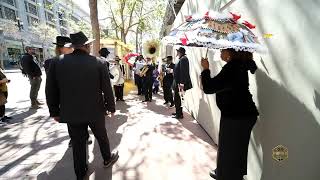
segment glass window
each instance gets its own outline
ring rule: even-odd
[[[61,27],[60,32],[62,36],[67,36],[68,34],[67,30],[62,28]]]
[[[54,22],[54,15],[52,13],[46,12],[45,11],[46,16],[46,20],[50,22]]]
[[[45,4],[45,8],[49,10],[52,10],[53,6],[53,3],[47,0],[44,1]]]
[[[3,9],[1,5],[0,6],[0,18],[4,18],[2,10]]]
[[[15,1],[16,0],[1,0],[4,2],[10,5],[15,6],[16,6]]]
[[[28,17],[28,21],[29,25],[34,25],[39,23],[39,19],[29,16]]]
[[[16,19],[16,11],[12,9],[6,7],[2,7],[4,8],[4,14],[6,19],[13,20],[15,21]]]
[[[38,10],[36,5],[29,3],[25,1],[25,7],[27,12],[35,15],[38,16]]]

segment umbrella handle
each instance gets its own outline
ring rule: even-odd
[[[207,60],[208,55],[208,51],[209,49],[208,47],[206,53],[205,57]]]

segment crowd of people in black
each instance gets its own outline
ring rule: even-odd
[[[71,139],[69,145],[73,150],[74,169],[78,179],[83,179],[88,169],[86,153],[86,144],[92,142],[88,132],[89,126],[98,142],[103,159],[103,165],[107,167],[112,166],[119,158],[118,151],[111,151],[105,125],[105,115],[113,116],[115,112],[115,101],[124,101],[123,97],[125,69],[120,63],[120,58],[116,56],[114,60],[108,60],[109,51],[105,47],[99,51],[100,57],[91,56],[90,53],[92,40],[88,39],[81,31],[66,37],[60,36],[56,37],[56,56],[45,61],[44,66],[47,75],[45,93],[50,115],[57,122],[67,124],[69,134]],[[251,53],[232,49],[223,49],[221,53],[221,59],[227,63],[216,76],[211,78],[209,67],[209,62],[205,57],[201,61],[202,69],[201,78],[204,94],[216,94],[216,101],[221,113],[217,162],[217,168],[209,173],[212,178],[220,180],[242,180],[247,173],[247,159],[250,134],[259,114],[249,90],[248,70],[254,75],[257,68]],[[159,68],[153,63],[151,58],[137,57],[133,67],[135,83],[137,87],[138,95],[144,95],[144,102],[152,102],[152,96],[159,92],[159,87],[162,83],[165,104],[176,110],[172,117],[179,119],[183,119],[182,100],[184,93],[192,88],[192,84],[189,71],[189,62],[184,48],[180,47],[177,51],[178,60],[174,65],[172,56],[166,57],[166,63]],[[22,57],[21,64],[23,73],[29,80],[31,86],[30,91],[31,109],[38,109],[42,104],[38,99],[38,93],[41,83],[41,66],[34,57],[34,50],[26,46],[26,54]],[[11,119],[5,115],[5,106],[8,93],[6,84],[10,82],[2,71],[0,71],[0,112],[1,122]]]

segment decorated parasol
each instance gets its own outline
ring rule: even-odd
[[[223,13],[210,11],[203,15],[186,16],[186,21],[176,28],[171,31],[168,36],[164,37],[164,41],[167,41],[168,44],[177,44],[187,46],[207,47],[214,49],[223,49],[232,48],[238,51],[242,51],[257,52],[262,53],[266,51],[264,47],[260,43],[257,36],[251,31],[256,27],[247,21],[241,20],[241,16],[231,12],[227,13]]]
[[[125,56],[124,57],[125,62],[129,64],[130,66],[134,66],[133,65],[135,61],[135,59],[138,55],[139,56],[141,55],[138,53],[130,53]]]

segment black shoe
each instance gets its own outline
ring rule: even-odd
[[[70,139],[68,146],[68,147],[72,147],[72,141]]]
[[[120,101],[126,101],[124,99],[120,99]]]
[[[162,104],[165,105],[169,103],[170,102],[166,101]]]
[[[183,119],[183,116],[181,115],[175,115],[171,117],[178,119]]]
[[[144,100],[141,102],[147,102],[151,100],[149,100]]]
[[[6,123],[10,120],[4,117],[3,116],[0,120],[1,122]]]
[[[216,170],[213,170],[209,172],[210,177],[214,178],[212,179],[217,179]]]
[[[105,168],[112,166],[118,159],[119,158],[118,151],[114,151],[116,152],[112,152],[111,155],[110,159],[106,161],[107,160],[103,161],[105,162],[103,163]]]
[[[177,115],[175,114],[177,113],[172,113],[173,116]]]
[[[168,107],[171,108],[175,107],[174,106],[174,104],[172,104]]]
[[[14,118],[8,116],[4,116],[4,118],[9,120]]]

